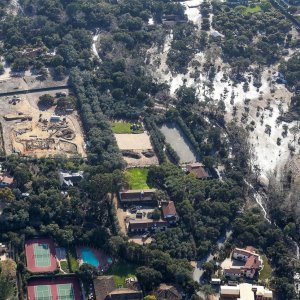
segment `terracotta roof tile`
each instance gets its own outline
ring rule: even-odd
[[[256,269],[260,268],[262,264],[258,257],[253,255],[249,257],[246,262],[244,268],[249,269]]]
[[[187,167],[188,172],[193,174],[198,178],[208,178],[209,176],[209,175],[204,168],[204,165],[200,163],[197,163],[189,165]]]
[[[162,207],[163,215],[165,219],[167,215],[169,215],[176,216],[177,214],[175,206],[173,201],[169,201],[167,204],[163,204]]]

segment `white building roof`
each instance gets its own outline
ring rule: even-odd
[[[273,295],[272,291],[266,289],[262,286],[259,286],[246,283],[243,283],[236,286],[221,286],[221,295],[224,296],[229,296],[240,297],[237,299],[242,300],[254,300],[254,294],[252,290],[252,288],[256,288],[257,290],[257,295],[263,296],[265,300],[266,299],[273,299]]]
[[[240,295],[240,291],[239,286],[221,286],[221,295],[234,295],[238,296]]]

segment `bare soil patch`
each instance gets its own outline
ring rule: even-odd
[[[150,137],[147,132],[143,133],[135,134],[114,134],[117,141],[118,146],[121,151],[131,151],[134,155],[135,153],[134,157],[129,155],[123,155],[124,160],[127,162],[128,166],[133,167],[156,165],[158,164],[158,160],[156,155],[149,157],[144,153],[148,151],[153,153],[153,148],[151,144]]]
[[[71,113],[59,116],[58,121],[52,123],[51,118],[56,114],[54,106],[46,110],[41,111],[37,104],[40,96],[47,93],[53,96],[59,91],[50,91],[48,92],[40,92],[23,95],[18,96],[19,101],[13,101],[11,96],[0,98],[1,107],[0,118],[3,128],[3,134],[6,153],[9,154],[15,152],[24,155],[34,155],[38,157],[60,154],[72,155],[79,154],[86,157],[84,138],[79,117],[75,110]],[[62,89],[61,92],[69,93],[67,89]]]
[[[130,238],[129,241],[129,242],[133,242],[140,245],[149,244],[151,244],[152,240],[152,239],[153,238],[149,237],[145,239],[140,236],[134,236]]]
[[[152,146],[150,141],[150,137],[147,132],[143,132],[145,133],[135,134],[115,134],[116,139],[118,145],[121,150],[143,150],[152,149]]]
[[[125,221],[127,214],[126,210],[124,211],[122,207],[120,207],[118,199],[116,195],[113,199],[113,201],[117,215],[117,217],[119,224],[121,232],[126,235],[127,233]]]

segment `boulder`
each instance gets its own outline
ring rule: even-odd
[[[258,178],[258,183],[263,187],[268,187],[269,185],[269,179],[264,175],[260,175]]]

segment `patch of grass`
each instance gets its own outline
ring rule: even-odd
[[[68,261],[60,261],[60,265],[62,270],[67,273],[69,273],[70,272],[69,267]]]
[[[267,280],[271,278],[272,274],[272,269],[270,265],[266,256],[264,255],[260,256],[262,257],[263,263],[263,268],[260,272],[259,275],[259,279],[262,280]]]
[[[248,14],[249,13],[257,13],[261,11],[261,7],[258,5],[257,5],[253,7],[248,6],[247,8],[246,6],[246,9],[244,13]]]
[[[148,172],[150,171],[146,168],[134,168],[126,171],[126,173],[128,177],[129,185],[131,189],[149,189],[149,185],[147,184]]]
[[[260,12],[262,10],[260,5],[256,5],[252,7],[248,6],[238,6],[237,5],[236,10],[239,12],[243,14],[251,14]]]
[[[67,255],[70,268],[70,271],[74,273],[79,270],[79,266],[78,262],[76,258],[76,253],[75,249],[72,249],[67,252]]]
[[[137,266],[127,263],[128,262],[119,261],[112,266],[106,274],[109,275],[113,275],[116,286],[121,286],[119,285],[125,286],[125,279],[129,277],[134,277]]]
[[[145,131],[141,128],[135,130],[133,129],[132,128],[133,123],[127,122],[116,122],[112,124],[112,129],[113,133],[119,134],[134,133],[142,133]],[[141,126],[140,123],[139,125]]]

